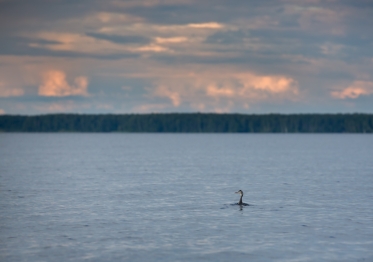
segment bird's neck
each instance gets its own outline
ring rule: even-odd
[[[243,195],[241,195],[238,205],[239,203],[241,206],[242,202]]]

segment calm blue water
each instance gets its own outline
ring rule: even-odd
[[[216,134],[0,134],[0,261],[233,261],[238,259],[246,261],[373,261],[373,135],[366,135]],[[244,191],[244,202],[252,205],[241,209],[233,205],[240,197],[233,193],[239,189]]]

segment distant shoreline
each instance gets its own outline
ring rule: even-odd
[[[19,115],[0,115],[0,132],[69,132],[100,132],[147,133],[373,133],[373,114],[365,114],[361,113],[349,114],[235,114],[195,113],[154,113],[150,114],[52,114],[31,116]]]

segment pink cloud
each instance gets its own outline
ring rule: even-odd
[[[170,100],[173,107],[178,107],[184,104],[198,110],[210,110],[218,112],[225,112],[237,106],[245,108],[249,108],[251,104],[263,101],[268,101],[292,99],[297,99],[299,93],[297,81],[289,77],[274,75],[258,75],[251,72],[235,73],[236,72],[223,72],[207,72],[192,73],[187,76],[180,76],[176,78],[162,78],[155,81],[155,88],[150,90],[152,96],[166,98]],[[176,73],[170,73],[170,75],[179,75]]]
[[[69,85],[66,79],[66,74],[61,71],[55,70],[53,71],[49,71],[45,73],[43,79],[43,83],[39,87],[38,94],[42,96],[54,96],[58,97],[69,96],[84,96],[88,95],[87,89],[88,83],[88,79],[82,76],[75,78],[73,85]]]
[[[282,93],[289,92],[294,94],[298,94],[297,82],[293,79],[289,77],[283,76],[277,76],[275,75],[271,76],[267,76],[257,75],[250,73],[245,73],[247,74],[242,74],[238,76],[238,78],[244,87],[244,91],[253,90],[261,90],[270,93]]]
[[[209,29],[220,29],[224,27],[222,24],[215,22],[211,22],[207,23],[194,23],[188,24],[188,27],[194,28]]]
[[[338,99],[348,99],[346,98],[354,99],[358,98],[360,96],[373,94],[373,82],[361,81],[355,81],[349,87],[342,89],[344,90],[333,91],[331,92],[331,96]]]
[[[132,49],[134,50],[132,51],[149,52],[163,52],[168,51],[168,48],[163,47],[158,45],[151,44],[151,45],[144,46]]]
[[[166,43],[166,44],[171,43],[180,43],[188,41],[188,38],[186,37],[169,37],[165,38],[161,37],[156,37],[155,39],[157,43],[163,44]]]

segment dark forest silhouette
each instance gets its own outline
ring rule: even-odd
[[[95,115],[87,114],[55,114],[31,116],[4,115],[0,116],[0,131],[3,132],[159,132],[182,133],[373,133],[373,114],[262,114],[258,115],[236,114],[192,113],[156,113],[152,114],[99,114]]]

